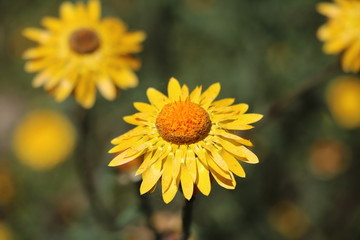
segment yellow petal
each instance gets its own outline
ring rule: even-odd
[[[225,114],[234,115],[241,115],[247,111],[249,106],[247,104],[243,104],[237,104],[232,106],[222,107],[214,107],[212,110],[212,112],[216,113],[215,116],[218,114],[227,115]]]
[[[66,99],[70,94],[73,91],[74,87],[74,80],[64,79],[59,83],[59,84],[55,90],[54,95],[56,101],[60,102]]]
[[[49,58],[42,58],[40,59],[29,61],[25,64],[25,71],[28,72],[37,72],[42,70],[50,66],[51,66],[53,60]],[[54,69],[53,67],[52,70]]]
[[[246,162],[248,163],[255,164],[259,162],[258,157],[251,151],[245,147],[244,146],[240,146],[242,152],[244,156],[247,160]]]
[[[163,161],[164,158],[166,158],[172,149],[170,145],[167,145],[163,146],[157,147],[155,151],[151,152],[152,153],[148,155],[145,155],[145,158],[142,164],[141,164],[136,172],[136,175],[138,175],[142,173],[144,171],[156,161]]]
[[[213,138],[213,141],[221,145],[224,149],[237,158],[241,160],[245,161],[249,163],[257,163],[258,161],[258,159],[255,154],[254,154],[249,150],[245,147],[241,145],[241,146],[234,145],[233,143],[227,140],[220,138]]]
[[[217,100],[219,101],[212,102],[211,107],[218,107],[223,108],[228,106],[234,103],[235,99],[233,98],[224,98],[226,99]]]
[[[231,171],[238,176],[244,178],[246,175],[244,170],[240,164],[237,160],[237,159],[232,156],[232,155],[225,151],[222,151],[221,156],[222,154],[223,158],[227,164],[229,168],[230,172]]]
[[[125,23],[119,19],[118,18],[110,17],[106,17],[105,19],[104,17],[100,23],[100,27],[106,32],[110,32],[112,31],[115,33],[119,34],[123,34],[127,29],[127,27]]]
[[[50,32],[47,31],[34,28],[27,28],[23,31],[23,35],[29,39],[35,41],[39,43],[44,43],[49,40],[50,36],[51,36]]]
[[[85,108],[91,108],[93,105],[95,101],[96,93],[96,89],[94,81],[91,79],[89,75],[85,76],[82,76],[79,80],[76,88],[75,89],[75,97],[78,102]]]
[[[355,41],[345,52],[342,59],[342,64],[344,71],[352,71],[356,72],[357,68],[356,62],[360,52],[360,41]]]
[[[109,166],[116,166],[124,164],[134,159],[139,156],[140,156],[151,146],[159,140],[157,138],[153,138],[143,143],[141,142],[135,145],[121,153],[112,160],[108,165]]]
[[[126,33],[126,34],[122,36],[122,44],[119,46],[118,46],[116,50],[121,54],[135,53],[140,52],[143,48],[141,44],[140,43],[146,38],[146,34],[144,32],[140,31],[138,31],[134,32]]]
[[[159,180],[162,173],[162,161],[157,161],[148,169],[144,172],[143,171],[142,178],[143,180],[140,187],[140,194],[143,194],[151,190]]]
[[[238,121],[238,122],[242,124],[242,125],[249,124],[256,122],[263,118],[263,115],[261,114],[243,114],[239,116]]]
[[[169,99],[171,99],[173,101],[178,101],[180,98],[181,92],[181,88],[179,83],[176,79],[172,77],[169,81],[168,86],[168,93]]]
[[[180,171],[180,167],[182,163],[185,163],[186,150],[182,149],[183,145],[181,145],[180,148],[175,151],[174,159],[174,163],[172,167],[173,171],[172,169],[173,178],[174,176],[175,178],[179,175]]]
[[[117,137],[112,140],[111,143],[115,145],[115,144],[119,144],[124,140],[129,139],[135,136],[141,135],[145,135],[149,133],[149,129],[147,127],[139,126],[129,131],[124,134]]]
[[[47,28],[52,31],[56,31],[60,30],[63,26],[63,25],[59,19],[52,17],[44,17],[41,22],[43,26]]]
[[[194,186],[194,182],[193,184],[192,178],[190,174],[186,168],[184,164],[181,164],[181,184],[183,193],[186,199],[190,200],[193,194]]]
[[[117,156],[113,159],[111,161],[108,165],[109,166],[117,166],[122,165],[131,161],[140,156],[144,153],[145,149],[140,150],[137,152],[133,153],[131,148],[128,149]],[[131,153],[133,154],[128,154]]]
[[[193,182],[195,182],[197,178],[197,167],[196,163],[197,161],[195,157],[195,153],[190,149],[187,150],[187,151],[185,163],[187,168],[188,169],[191,176],[193,180]]]
[[[117,94],[116,88],[115,87],[113,83],[108,76],[104,75],[100,75],[98,79],[96,80],[96,84],[101,94],[108,100],[114,100]]]
[[[32,86],[36,88],[37,87],[38,87],[42,86],[45,82],[49,80],[50,76],[46,71],[43,71],[41,72],[35,76],[35,77],[32,82]]]
[[[197,145],[197,144],[193,144],[189,146],[195,153],[197,158],[201,161],[204,166],[207,166],[207,162],[206,153],[205,149],[204,149],[200,146]]]
[[[201,193],[202,193],[207,196],[210,194],[211,188],[210,176],[209,173],[208,166],[205,167],[200,161],[197,162],[197,166],[198,174],[197,172],[198,178],[196,184]]]
[[[148,88],[147,92],[147,96],[151,104],[157,108],[157,109],[161,110],[164,105],[169,101],[167,97],[157,90],[153,88]]]
[[[332,17],[331,18],[338,16],[341,11],[339,7],[335,4],[331,3],[320,3],[318,4],[317,4],[316,8],[318,11],[320,13],[328,17]]]
[[[164,190],[162,194],[163,198],[163,199],[166,204],[173,200],[177,192],[179,183],[179,179],[173,179],[170,184],[169,188],[164,193]]]
[[[208,150],[210,153],[208,154],[212,157],[211,158],[222,170],[226,172],[228,171],[228,167],[226,163],[223,159],[220,154],[219,155],[220,150],[216,148],[215,147],[213,144],[207,143],[206,144],[202,144],[204,148]],[[209,164],[212,161],[208,161]]]
[[[153,123],[152,121],[148,121],[151,117],[151,113],[148,113],[140,112],[132,115],[123,117],[123,120],[128,123],[135,125],[153,125]]]
[[[74,19],[75,15],[75,10],[74,5],[70,2],[65,2],[61,4],[60,9],[60,17],[63,19],[67,21],[70,21]]]
[[[39,58],[43,58],[48,56],[52,54],[53,54],[53,50],[51,48],[43,47],[37,47],[35,48],[31,48],[25,51],[23,55],[23,58],[26,59]]]
[[[214,100],[215,100],[219,93],[221,88],[221,85],[218,83],[214,83],[216,84],[212,84],[201,96],[200,105],[206,110]]]
[[[211,173],[214,178],[218,184],[224,188],[229,189],[235,189],[236,185],[236,182],[234,178],[232,173],[230,172],[231,179],[227,179],[225,178],[217,172],[216,171],[212,171]]]
[[[146,137],[140,136],[136,136],[129,139],[124,140],[118,145],[109,150],[108,153],[115,153],[123,151],[131,147],[140,142],[143,143],[149,139],[145,136]]]
[[[90,0],[88,3],[88,14],[91,20],[98,21],[100,17],[101,11],[101,6],[99,1],[97,0]]]
[[[113,71],[115,70],[109,71],[109,75],[110,74],[112,79],[117,86],[122,89],[134,88],[135,87],[138,85],[138,79],[136,75],[131,69],[124,68],[119,70]]]
[[[135,108],[139,111],[142,112],[147,112],[145,113],[153,112],[155,113],[156,112],[156,108],[153,106],[149,104],[141,102],[137,102],[133,103]]]
[[[87,19],[88,21],[88,16],[86,11],[85,6],[83,2],[77,2],[75,6],[75,15],[76,21],[84,21],[82,20]]]
[[[354,40],[352,34],[341,34],[343,35],[339,35],[334,38],[330,40],[325,43],[323,49],[325,53],[330,54],[334,54],[338,53],[348,46],[350,42],[351,43]]]
[[[225,179],[231,180],[231,176],[229,170],[226,171],[221,168],[211,159],[209,159],[208,162],[209,170],[211,173],[216,172],[219,176],[223,176],[221,177]]]
[[[164,162],[163,168],[162,183],[162,191],[163,193],[167,191],[169,189],[171,182],[173,178],[172,175],[172,171],[174,163],[174,155],[171,151]]]
[[[246,139],[242,138],[239,136],[235,134],[219,128],[215,128],[212,130],[215,135],[218,135],[225,138],[230,139],[240,144],[242,144],[248,146],[253,146],[252,142]]]
[[[191,92],[190,97],[191,102],[198,104],[200,103],[200,100],[202,88],[203,87],[199,86],[197,87]]]
[[[183,85],[182,89],[181,90],[181,95],[180,97],[181,101],[184,101],[188,99],[189,95],[189,90],[187,86],[188,85]]]

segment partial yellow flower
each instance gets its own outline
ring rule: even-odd
[[[24,67],[27,72],[39,72],[33,80],[33,87],[44,86],[45,90],[49,92],[60,102],[66,99],[70,93],[74,93],[76,100],[85,108],[91,108],[96,100],[96,87],[107,101],[115,99],[119,88],[124,89],[137,86],[139,80],[133,71],[140,68],[140,61],[131,55],[140,52],[142,48],[141,43],[146,37],[143,31],[127,32],[127,27],[122,21],[116,18],[107,18],[101,19],[101,8],[99,0],[89,0],[86,6],[81,2],[74,4],[65,1],[60,8],[60,18],[44,17],[41,24],[47,29],[26,28],[23,33],[28,38],[38,43],[38,46],[25,51],[24,58],[29,60]]]
[[[337,54],[343,52],[342,61],[342,65],[345,72],[358,72],[360,69],[360,0],[334,0],[334,3],[321,3],[317,5],[318,12],[328,17],[327,23],[320,27],[317,33],[319,39],[324,42],[323,51],[328,54]]]
[[[14,132],[13,141],[13,149],[15,154],[23,164],[35,170],[43,171],[48,170],[53,168],[65,160],[73,150],[74,148],[76,137],[75,129],[70,121],[62,114],[58,112],[50,110],[37,110],[25,116],[16,128]]]
[[[13,233],[12,232],[8,225],[5,222],[1,221],[0,222],[0,239],[3,240],[10,240],[14,239]]]
[[[187,85],[180,86],[178,80],[171,78],[168,85],[168,97],[151,87],[146,91],[150,104],[138,102],[134,103],[135,108],[140,112],[124,117],[124,121],[138,126],[111,141],[116,146],[109,151],[111,153],[122,152],[110,162],[109,166],[115,166],[125,164],[135,159],[139,156],[144,155],[144,159],[137,171],[137,175],[141,174],[143,179],[140,189],[141,194],[153,191],[161,177],[162,193],[164,202],[168,203],[173,199],[180,185],[186,199],[191,199],[196,188],[205,195],[209,195],[211,188],[211,178],[215,179],[220,186],[229,189],[234,189],[236,185],[234,174],[245,178],[245,173],[238,160],[248,163],[258,163],[258,157],[245,146],[252,146],[251,142],[235,134],[233,130],[247,130],[253,128],[250,124],[256,122],[263,117],[259,114],[245,114],[248,108],[247,104],[232,105],[235,99],[231,98],[214,101],[220,91],[220,83],[212,84],[203,94],[201,86],[196,87],[190,94]]]
[[[360,78],[355,76],[341,76],[332,81],[327,88],[327,95],[326,97],[328,106],[331,112],[338,124],[345,128],[352,129],[360,127]]]

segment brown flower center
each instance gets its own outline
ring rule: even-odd
[[[165,140],[172,143],[180,145],[187,144],[192,144],[204,139],[208,134],[211,128],[211,121],[209,115],[202,107],[197,104],[187,101],[183,102],[177,102],[166,104],[160,112],[156,120],[156,126],[161,137]]]
[[[93,30],[87,29],[81,29],[72,33],[69,39],[69,44],[71,49],[75,52],[79,54],[90,54],[96,51],[100,46],[100,40],[98,36]]]

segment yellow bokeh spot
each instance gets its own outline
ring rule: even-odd
[[[310,157],[309,159],[310,167],[313,173],[320,178],[325,179],[330,179],[337,176],[349,167],[349,161],[348,154],[344,145],[340,142],[333,140],[328,140],[324,139],[316,142],[313,145],[310,152]]]
[[[275,230],[280,234],[286,239],[299,239],[305,235],[309,228],[310,223],[308,218],[304,211],[298,206],[295,203],[287,201],[281,201],[273,206],[270,210],[268,214],[268,219],[269,223],[273,228]]]
[[[53,168],[60,163],[64,161],[73,150],[75,144],[76,136],[75,130],[71,122],[62,114],[58,112],[50,110],[38,110],[28,114],[18,125],[14,132],[13,139],[13,149],[15,154],[21,162],[35,170],[48,170]]]
[[[360,126],[360,78],[353,76],[342,76],[337,78],[332,82],[330,84],[327,89],[327,101],[329,108],[331,112],[338,124],[345,128],[350,129],[356,128]]]
[[[0,223],[0,239],[3,240],[10,240],[14,239],[11,231],[7,225],[5,223],[1,222]]]

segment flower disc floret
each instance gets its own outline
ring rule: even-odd
[[[89,54],[95,52],[100,46],[100,40],[98,35],[94,31],[87,29],[80,29],[71,34],[69,40],[69,45],[71,49],[75,52],[79,54]]]
[[[171,103],[166,104],[160,112],[156,120],[156,126],[159,133],[162,138],[167,141],[178,145],[195,143],[205,138],[208,134],[211,128],[211,123],[209,115],[202,107],[197,104],[193,103],[189,101],[181,101],[177,102]]]

